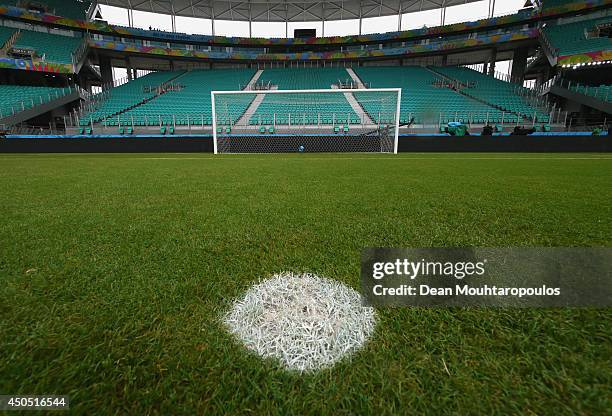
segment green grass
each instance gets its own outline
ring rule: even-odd
[[[286,156],[151,155],[1,155],[0,165],[0,394],[70,394],[72,411],[85,414],[391,414],[611,414],[612,311],[577,309],[380,309],[378,330],[369,344],[355,356],[319,373],[303,376],[284,372],[274,361],[263,361],[242,349],[222,328],[218,317],[256,280],[282,270],[312,271],[358,288],[360,249],[367,246],[612,246],[612,157],[605,155],[404,155],[394,156],[292,155]]]

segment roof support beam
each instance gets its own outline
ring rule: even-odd
[[[288,5],[289,4],[285,3],[285,38],[288,38]]]
[[[443,0],[441,6],[440,13],[441,11],[441,24],[439,25],[444,26],[445,24],[446,6],[446,0]]]
[[[325,10],[325,2],[322,2],[321,7],[322,12],[321,14],[322,20],[321,18],[322,24],[322,37],[325,37],[325,17],[326,19]]]
[[[490,18],[494,17],[495,9],[495,0],[489,0],[488,9],[488,17]]]
[[[362,35],[362,20],[363,22],[362,14],[363,12],[362,8],[362,4],[360,0],[359,5],[359,30],[358,34],[361,35]]]
[[[127,10],[128,18],[128,23],[129,27],[133,27],[134,26],[133,17],[133,13],[131,0],[128,0],[128,6]]]
[[[171,22],[172,32],[176,33],[177,32],[176,27],[176,18],[174,6],[174,3],[171,3]]]
[[[398,32],[402,31],[401,30],[402,20],[402,4],[400,0],[399,4],[398,17]]]

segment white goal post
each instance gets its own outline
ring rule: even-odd
[[[211,109],[214,153],[317,151],[341,152],[345,151],[397,153],[400,122],[401,88],[374,88],[370,89],[327,89],[211,91]]]

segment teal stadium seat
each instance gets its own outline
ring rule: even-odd
[[[504,113],[504,122],[515,120],[519,114],[531,118],[535,115],[538,122],[548,122],[549,116],[545,110],[532,106],[525,97],[528,91],[527,89],[516,84],[500,80],[465,67],[436,67],[432,69],[454,80],[462,82],[465,87],[461,89],[464,94],[475,99],[486,102],[492,106],[496,111],[489,113],[489,122],[497,123],[501,123],[501,115],[499,109]],[[479,112],[481,116],[483,112]]]
[[[37,32],[25,30],[21,30],[14,45],[16,47],[34,50],[39,58],[44,58],[44,60],[57,63],[68,64],[72,64],[72,55],[76,49],[80,46],[83,41],[83,37],[73,37],[41,32]]]
[[[245,85],[252,78],[256,71],[252,69],[238,69],[236,70],[202,70],[152,73],[111,90],[109,99],[103,101],[102,106],[92,113],[95,122],[109,117],[112,123],[118,119],[124,124],[132,124],[132,119],[135,125],[157,126],[162,125],[171,126],[203,125],[208,126],[212,125],[212,108],[210,94],[211,90],[239,90],[240,85]],[[245,94],[236,99],[234,95],[226,107],[219,96],[218,108],[226,109],[228,121],[236,121],[248,107],[255,95]],[[145,92],[145,87],[156,87],[166,82],[181,86],[179,90],[171,90],[154,98],[155,92]],[[222,113],[218,119],[223,118]]]
[[[1,26],[0,27],[0,46],[3,46],[10,38],[15,31],[15,29],[7,27]]]
[[[0,85],[0,118],[8,116],[18,112],[32,108],[41,104],[49,102],[69,93],[69,89],[45,87],[20,85]],[[83,125],[88,125],[88,122]]]
[[[547,0],[543,2],[543,4],[542,9],[545,10],[556,7],[569,4],[574,3],[577,1],[575,0]]]
[[[282,95],[274,94],[266,95],[249,121],[250,125],[268,125],[272,124],[281,125],[311,125],[339,123],[360,123],[360,118],[355,112],[343,94],[303,94]],[[259,79],[260,83],[275,85],[281,90],[322,89],[329,89],[341,79],[349,78],[345,68],[277,68],[264,70]]]
[[[39,1],[32,1],[31,3],[41,8],[46,13],[78,20],[85,20],[87,17],[87,12],[92,2],[88,0],[41,0]],[[0,3],[4,5],[23,7],[26,2],[22,2],[17,0],[2,0]]]
[[[569,87],[572,91],[608,102],[612,102],[612,85],[600,84],[602,85],[593,85],[591,86],[575,84],[570,84]]]
[[[449,122],[456,121],[467,123],[484,123],[488,114],[489,121],[501,120],[501,111],[493,107],[465,96],[449,88],[441,86],[444,82],[444,77],[427,68],[412,66],[405,67],[361,67],[353,69],[363,81],[370,84],[372,88],[402,88],[400,112],[400,119],[409,120],[414,117],[416,123],[440,123],[444,125]],[[375,123],[379,122],[383,124],[392,123],[396,109],[394,101],[377,102],[376,97],[373,93],[355,93],[356,98],[361,104]]]
[[[153,72],[142,77],[117,87],[111,89],[107,92],[100,94],[93,99],[99,99],[99,105],[97,105],[95,110],[85,114],[81,120],[89,124],[90,118],[95,123],[104,121],[106,126],[130,125],[133,119],[125,114],[126,110],[154,97],[155,93],[150,91],[151,90],[183,73],[181,72]],[[151,114],[146,124],[150,126],[159,126],[159,114]],[[145,119],[136,117],[134,122],[145,125]],[[120,113],[123,113],[118,117],[115,116]]]
[[[360,78],[374,88],[403,88],[400,119],[407,123],[414,116],[416,124],[425,122],[445,124],[454,121],[470,124],[488,122],[493,124],[517,122],[518,114],[530,116],[536,113],[538,123],[548,123],[548,115],[528,103],[516,90],[517,86],[479,73],[466,68],[446,67],[442,68],[404,67],[360,67],[354,69]],[[95,110],[83,116],[80,125],[102,122],[106,125],[165,126],[212,125],[210,91],[215,90],[237,90],[248,82],[255,73],[255,69],[237,69],[233,70],[206,70],[166,72],[154,72],[106,92]],[[302,93],[290,95],[267,94],[247,122],[258,127],[262,134],[269,125],[343,125],[359,124],[361,119],[343,94],[323,94]],[[345,68],[283,68],[264,70],[260,78],[262,83],[270,83],[281,89],[320,89],[329,88],[340,79],[346,79],[348,75]],[[232,125],[243,116],[256,94],[217,96],[217,120],[220,124],[217,132],[222,134],[224,126]],[[378,93],[361,92],[353,94],[373,122],[392,123],[396,110],[395,100],[380,100]],[[170,90],[158,96],[151,90],[165,82],[178,86],[178,90]],[[448,87],[449,78],[465,82],[462,94]]]
[[[590,52],[604,51],[608,51],[612,50],[612,40],[606,36],[602,37],[597,36],[596,26],[612,22],[612,16],[608,16],[603,18],[589,19],[557,25],[552,22],[548,23],[544,29],[545,35],[552,45],[558,52],[559,56],[564,56],[582,54]]]

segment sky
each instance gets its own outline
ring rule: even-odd
[[[477,20],[488,16],[489,0],[483,0],[476,2],[447,8],[445,24]],[[420,28],[425,25],[431,27],[441,25],[441,16],[440,9],[427,11],[407,14],[402,15],[402,30]],[[134,26],[147,29],[151,27],[162,30],[171,31],[171,20],[170,15],[133,11]],[[200,19],[184,17],[176,17],[176,31],[181,33],[212,35],[212,25],[210,19]],[[398,15],[382,17],[363,19],[362,26],[362,34],[389,32],[398,30]],[[248,22],[215,20],[215,35],[249,37]],[[357,19],[339,21],[325,22],[325,36],[358,35],[359,27]],[[252,37],[285,37],[285,24],[281,22],[257,22],[252,24]],[[101,5],[102,16],[108,23],[128,26],[127,9]],[[525,0],[496,0],[494,14],[496,16],[514,13],[524,6]],[[303,28],[315,28],[318,36],[322,36],[322,22],[296,22],[289,24],[289,37],[291,37],[294,29]],[[501,72],[507,72],[509,65],[507,61],[497,63],[496,69]],[[125,77],[125,70],[117,68],[115,72],[115,78]]]

